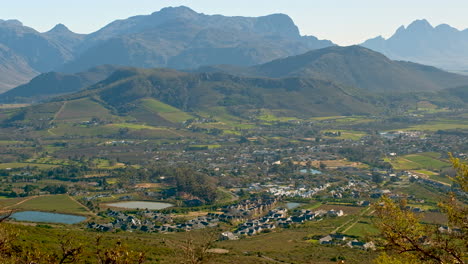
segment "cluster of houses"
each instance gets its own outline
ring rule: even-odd
[[[274,195],[274,196],[283,197],[293,197],[310,198],[314,195],[321,191],[325,190],[331,186],[331,184],[327,183],[322,186],[317,187],[313,188],[305,188],[303,187],[299,188],[295,188],[288,186],[273,186],[269,188],[268,187],[268,192]]]
[[[275,229],[278,227],[286,228],[294,224],[298,224],[313,220],[319,219],[326,216],[331,217],[338,217],[343,215],[343,210],[319,210],[314,212],[309,210],[304,210],[298,211],[292,216],[288,216],[288,210],[281,208],[275,208],[278,202],[276,198],[272,199],[265,199],[245,200],[233,205],[226,206],[222,209],[223,213],[210,213],[205,216],[200,216],[182,223],[174,223],[174,219],[171,215],[149,210],[139,212],[131,215],[120,211],[108,210],[105,216],[113,218],[112,222],[103,224],[92,222],[88,223],[88,228],[106,232],[110,232],[115,230],[153,232],[169,232],[188,231],[218,226],[221,221],[230,223],[241,222],[234,233],[230,232],[225,232],[221,234],[221,239],[227,239],[232,240],[237,239],[242,236],[249,236]]]
[[[288,209],[277,208],[272,210],[271,210],[264,216],[257,219],[253,219],[240,224],[234,232],[222,232],[220,239],[223,240],[236,240],[243,236],[252,236],[264,232],[268,232],[278,227],[285,228],[289,227],[294,224],[300,224],[309,221],[320,219],[324,217],[337,217],[345,215],[342,210],[331,210],[327,211],[323,210],[319,210],[314,212],[310,210],[302,210],[297,212],[299,213],[293,216],[288,216]]]
[[[220,221],[228,222],[245,221],[262,214],[275,207],[278,201],[277,199],[255,199],[242,201],[237,204],[226,206],[222,208],[223,213],[210,213],[205,216],[200,216],[194,219],[188,220],[183,223],[175,224],[173,220],[172,216],[155,211],[143,211],[133,215],[118,211],[110,210],[106,211],[106,216],[110,217],[114,219],[111,223],[101,224],[92,222],[88,224],[88,228],[106,232],[116,230],[152,232],[165,232],[188,231],[218,226]]]
[[[143,211],[135,215],[131,215],[118,211],[108,210],[106,215],[115,219],[110,223],[104,224],[100,224],[92,222],[88,224],[88,228],[106,232],[117,230],[151,232],[166,232],[187,231],[217,226],[219,222],[218,218],[207,216],[202,216],[189,220],[184,223],[175,224],[173,220],[172,216],[154,211]]]
[[[338,245],[365,250],[375,250],[375,244],[372,242],[365,242],[359,241],[355,239],[352,239],[341,234],[330,234],[328,235],[323,237],[319,239],[319,243],[322,245]]]
[[[276,206],[278,202],[278,198],[270,199],[264,199],[258,198],[260,199],[246,200],[242,201],[234,205],[230,205],[222,208],[223,213],[219,215],[209,214],[209,216],[214,216],[219,218],[220,220],[228,222],[238,221],[242,221],[253,218],[253,217],[264,214]]]

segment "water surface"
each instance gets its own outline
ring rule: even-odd
[[[286,204],[287,209],[291,210],[296,208],[302,205],[301,203],[289,202],[287,203]]]
[[[128,201],[126,202],[108,203],[107,206],[123,208],[130,209],[143,209],[158,210],[167,208],[173,206],[173,204],[158,202],[137,201]]]
[[[73,215],[67,214],[54,213],[35,211],[25,211],[21,212],[17,212],[12,214],[10,217],[18,221],[40,222],[45,223],[56,223],[71,224],[75,224],[86,220],[86,217],[82,216]]]

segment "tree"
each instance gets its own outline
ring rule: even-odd
[[[384,180],[383,176],[379,173],[377,172],[373,172],[372,175],[372,181],[378,184],[382,183]]]
[[[382,197],[379,204],[374,205],[378,219],[376,223],[382,234],[385,241],[385,246],[389,254],[384,254],[377,259],[377,264],[395,263],[467,263],[468,232],[468,208],[465,203],[458,200],[456,194],[451,192],[447,201],[439,203],[440,210],[447,216],[448,220],[445,226],[430,225],[421,223],[421,215],[416,215],[403,204],[399,205],[386,196]],[[450,155],[453,166],[457,171],[457,176],[451,179],[459,186],[458,192],[465,196],[468,191],[468,165],[461,163],[459,159],[454,158]]]

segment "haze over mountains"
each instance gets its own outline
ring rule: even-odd
[[[468,29],[461,31],[446,24],[442,24],[434,27],[425,19],[415,21],[407,27],[401,26],[392,37],[385,39],[381,36],[368,40],[360,45],[382,53],[392,59],[410,61],[435,66],[444,69],[454,71],[468,71]]]
[[[41,74],[33,79],[29,82],[0,94],[0,102],[5,103],[36,103],[50,98],[56,96],[76,92],[82,89],[105,79],[119,67],[108,65],[101,66],[95,67],[83,72],[77,73],[68,73],[50,72]]]
[[[305,80],[320,80],[334,83],[339,86],[357,89],[361,91],[365,90],[370,93],[399,93],[439,91],[443,89],[468,85],[468,76],[460,75],[443,71],[433,67],[409,62],[393,61],[381,54],[363,47],[357,46],[342,47],[334,46],[307,52],[303,54],[275,60],[267,63],[249,67],[226,65],[200,67],[196,72],[200,73],[209,72],[220,72],[232,75],[239,75],[248,77],[271,78],[299,78]],[[20,86],[0,95],[0,102],[7,103],[25,103],[38,102],[53,96],[76,92],[108,77],[117,67],[106,66],[96,68],[76,74],[50,73],[43,74],[33,79],[30,83]]]
[[[163,9],[150,15],[133,17],[115,21],[94,33],[87,35],[75,34],[60,24],[48,32],[40,33],[31,28],[24,26],[18,21],[0,21],[0,57],[2,64],[0,71],[0,92],[23,83],[39,72],[57,71],[80,72],[99,65],[108,64],[141,67],[153,67],[190,68],[212,64],[252,65],[266,62],[274,59],[302,53],[310,50],[335,45],[331,42],[310,36],[301,36],[297,27],[287,15],[277,14],[261,17],[227,17],[219,15],[206,15],[198,13],[186,7],[178,7]]]
[[[292,77],[299,77],[331,80],[346,86],[359,88],[374,92],[403,92],[434,91],[466,84],[468,80],[468,76],[460,75],[443,71],[433,67],[409,62],[393,61],[379,53],[359,46],[340,47],[334,46],[326,48],[310,51],[304,54],[289,57],[247,68],[226,66],[222,65],[218,66],[202,67],[199,71],[220,71],[251,76],[259,76],[275,78]]]

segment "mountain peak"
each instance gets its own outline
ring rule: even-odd
[[[295,25],[293,20],[289,16],[285,14],[277,13],[278,14],[266,15],[268,16],[259,17],[257,21],[256,28],[261,31],[267,31],[282,36],[296,38],[300,37],[300,33],[298,27]]]
[[[447,24],[441,24],[437,26],[436,25],[435,30],[436,30],[440,32],[459,32],[459,30]]]
[[[163,8],[159,11],[153,13],[152,15],[161,13],[162,14],[171,14],[186,15],[190,15],[197,14],[195,11],[190,8],[186,6],[178,6],[176,7],[167,7]]]
[[[50,33],[68,33],[72,32],[64,25],[62,24],[58,24],[55,26],[49,31],[47,32]]]
[[[0,18],[0,24],[2,24],[8,26],[18,26],[22,27],[23,25],[23,23],[18,20],[14,19],[6,20],[1,20]]]
[[[407,28],[407,30],[432,30],[433,28],[431,24],[425,19],[420,19],[422,20],[416,20],[411,23]]]

